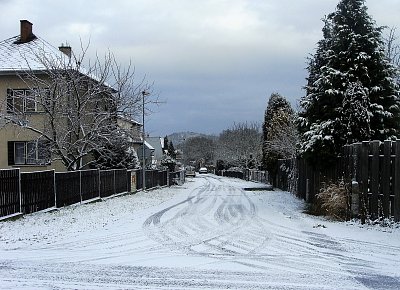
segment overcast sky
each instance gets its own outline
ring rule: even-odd
[[[262,122],[268,98],[274,92],[278,92],[290,100],[294,107],[304,93],[306,58],[309,53],[313,53],[317,41],[322,38],[322,17],[334,11],[339,0],[109,0],[71,0],[65,1],[43,0],[0,0],[1,21],[0,38],[5,39],[19,34],[19,19],[26,19],[32,22],[34,33],[56,46],[66,42],[74,48],[80,48],[80,39],[86,42],[90,41],[90,53],[103,55],[109,48],[121,63],[127,63],[132,59],[139,80],[144,74],[149,82],[154,82],[154,90],[164,102],[146,121],[146,131],[154,136],[186,131],[217,134],[239,122]],[[400,0],[367,0],[367,5],[370,13],[379,26],[400,27]]]

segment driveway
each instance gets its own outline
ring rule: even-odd
[[[205,174],[192,179],[182,186],[167,188],[109,199],[98,203],[67,207],[54,212],[44,212],[28,215],[19,220],[0,223],[0,289],[246,289],[400,289],[400,229],[362,226],[357,223],[337,223],[303,214],[304,204],[288,192],[244,189],[263,186],[259,184]]]

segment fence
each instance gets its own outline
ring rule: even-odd
[[[341,155],[337,158],[337,162],[330,168],[323,170],[318,170],[309,165],[304,159],[298,159],[280,160],[279,163],[277,184],[279,188],[293,192],[308,202],[312,202],[323,184],[330,181],[336,182],[343,179],[351,194],[349,203],[354,214],[360,214],[363,210],[365,215],[373,219],[380,217],[388,218],[393,217],[396,221],[400,221],[400,140],[394,141],[368,141],[345,146]]]
[[[216,174],[220,176],[243,179],[243,180],[259,182],[263,183],[267,183],[268,179],[268,175],[267,172],[258,170],[249,169],[245,169],[241,171],[237,170],[236,171],[224,170],[216,171]]]
[[[128,170],[124,169],[106,170],[102,171],[98,170],[87,170],[68,172],[54,172],[54,170],[29,173],[20,173],[20,169],[12,169],[10,170],[0,170],[0,217],[8,216],[19,213],[26,214],[54,207],[61,207],[97,198],[102,198],[125,192],[132,192],[142,188],[141,175],[142,170]],[[169,185],[168,176],[168,171],[146,170],[146,188],[150,189],[159,186]],[[174,178],[175,174],[180,177],[185,174],[181,171],[172,173]]]
[[[175,172],[170,172],[169,175],[169,181],[168,185],[170,186],[175,185],[179,185],[184,183],[185,181],[185,171],[177,171]]]
[[[19,191],[20,193],[20,173],[19,169],[13,169],[11,170],[1,170],[0,173],[0,216],[5,216],[14,214],[20,211],[21,207],[21,201]]]

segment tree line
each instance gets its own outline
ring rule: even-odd
[[[183,152],[183,160],[186,165],[191,165],[198,168],[202,166],[212,166],[216,165],[216,170],[223,170],[233,168],[256,168],[261,164],[262,138],[259,124],[255,123],[235,123],[229,128],[223,131],[217,136],[200,136],[189,138],[177,147]]]

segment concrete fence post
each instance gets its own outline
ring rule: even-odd
[[[359,196],[360,196],[359,183],[356,181],[352,181],[352,186],[351,205],[351,212],[352,216],[357,216],[359,213],[360,206],[359,201],[360,201]]]

